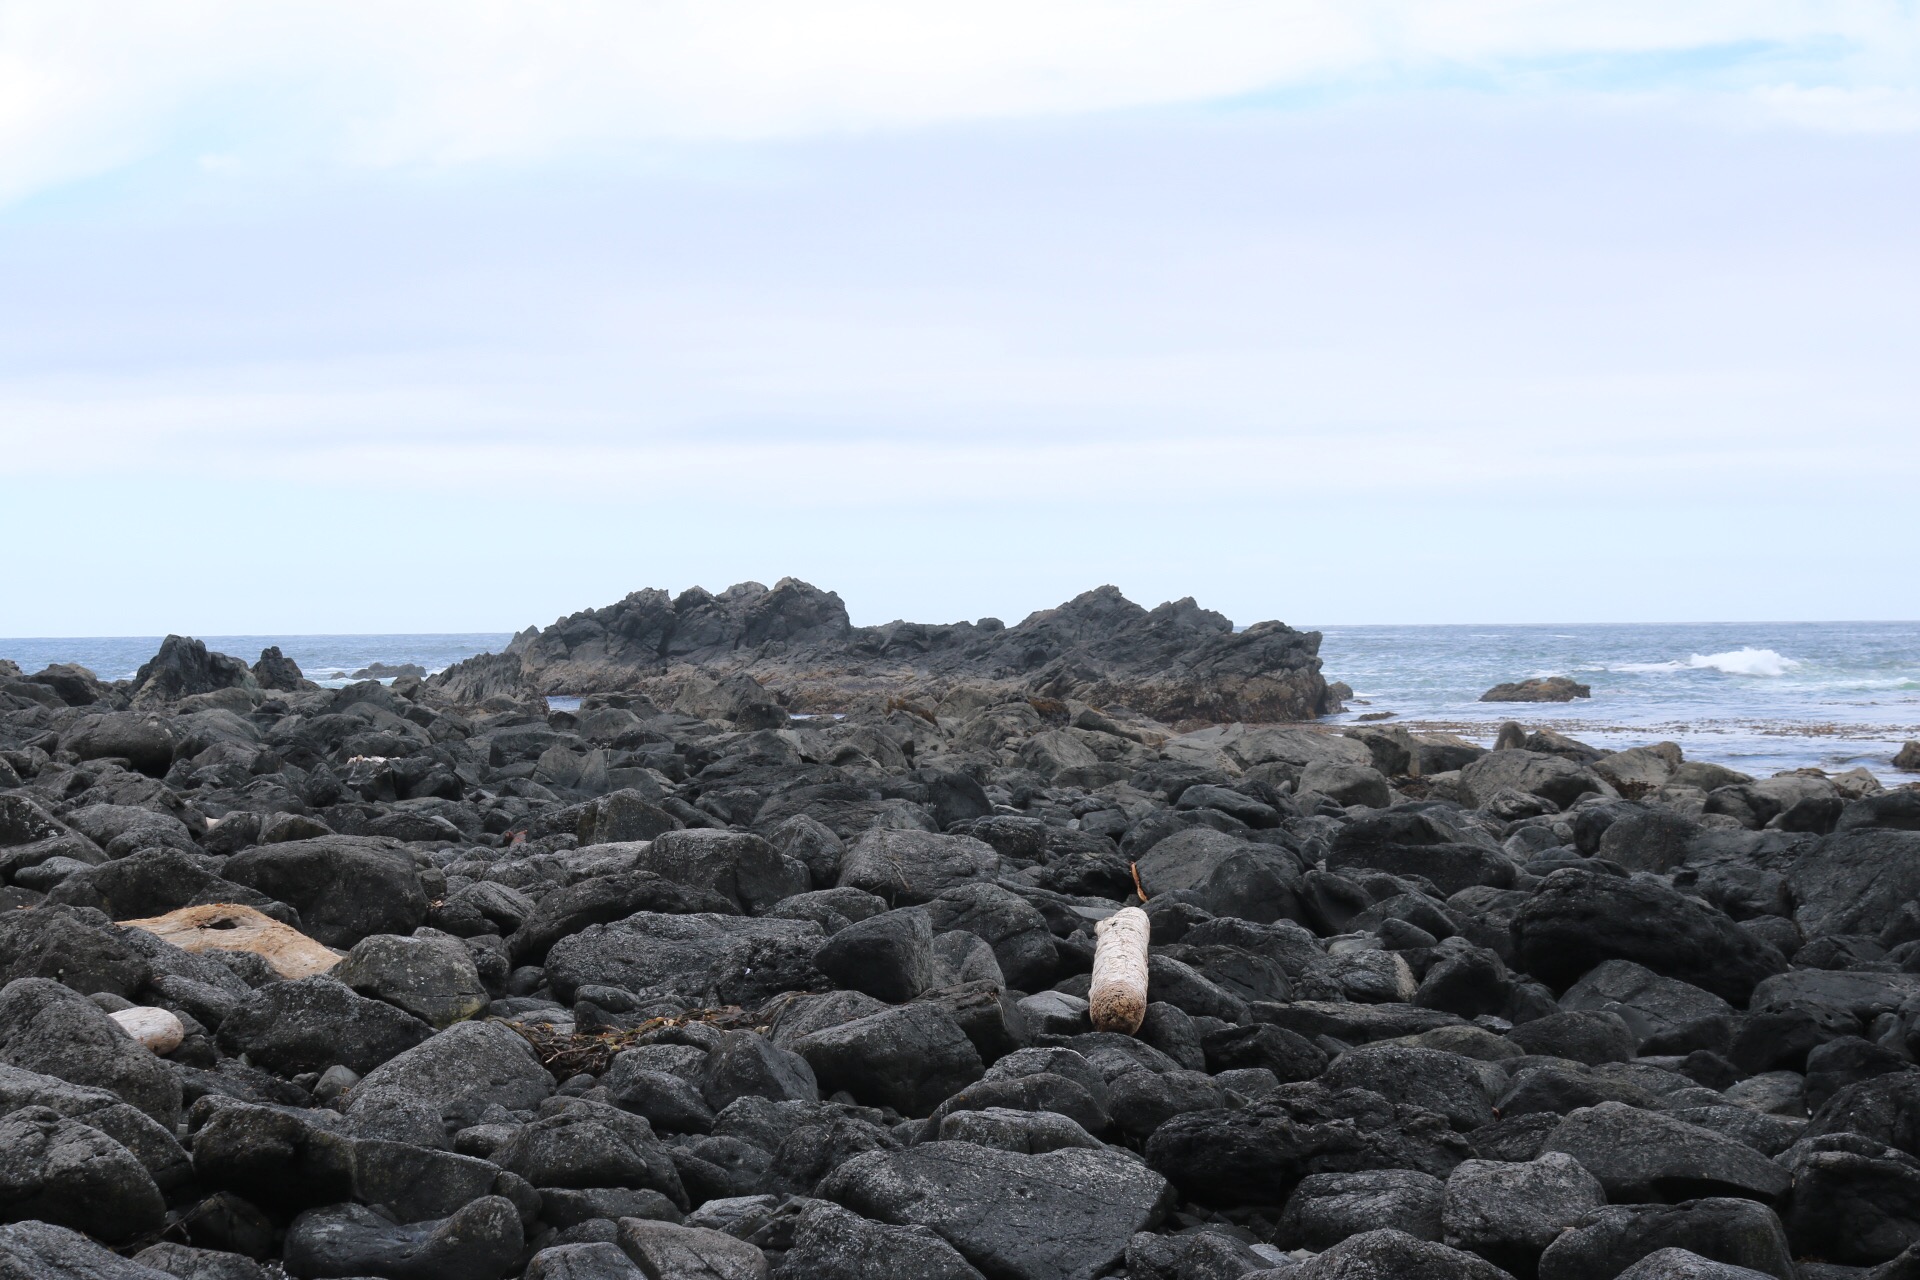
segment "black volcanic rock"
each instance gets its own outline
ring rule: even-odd
[[[1562,675],[1500,684],[1486,691],[1479,700],[1483,702],[1521,702],[1538,703],[1551,702],[1562,703],[1591,697],[1591,688]]]
[[[716,596],[695,587],[675,598],[652,588],[515,637],[507,652],[453,665],[432,681],[455,701],[478,703],[493,695],[630,691],[676,694],[692,675],[744,674],[780,693],[788,710],[843,710],[863,697],[927,702],[958,686],[981,686],[1007,697],[1039,697],[1125,705],[1169,723],[1304,720],[1334,709],[1318,659],[1319,635],[1264,621],[1237,633],[1228,619],[1187,599],[1146,610],[1106,585],[1007,628],[992,620],[937,625],[903,622],[854,628],[838,595],[786,578],[770,590],[756,583],[741,583]]]

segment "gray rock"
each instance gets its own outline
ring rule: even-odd
[[[849,925],[835,934],[815,953],[814,964],[840,987],[858,990],[888,1003],[904,1003],[935,985],[933,924],[925,907],[899,908]]]
[[[1508,1273],[1478,1257],[1386,1227],[1355,1235],[1284,1274],[1291,1280],[1411,1280],[1512,1280]]]
[[[1058,963],[1055,943],[1044,916],[1030,903],[995,883],[970,882],[947,889],[927,904],[936,934],[960,929],[982,938],[992,949],[1008,986],[1024,991],[1033,991],[1053,979]]]
[[[1554,870],[1514,919],[1513,930],[1521,966],[1551,986],[1565,989],[1605,960],[1630,959],[1659,974],[1689,982],[1729,1001],[1743,1004],[1760,980],[1786,971],[1786,961],[1778,951],[1739,928],[1729,917],[1660,883],[1645,878],[1628,880],[1577,869]]]
[[[715,1113],[742,1097],[757,1097],[777,1102],[790,1101],[810,1103],[818,1101],[819,1091],[815,1074],[804,1056],[780,1047],[754,1031],[727,1032],[711,1049],[702,1067],[699,1081],[702,1097]]]
[[[1507,1039],[1532,1055],[1556,1057],[1591,1065],[1630,1061],[1636,1054],[1638,1039],[1623,1017],[1610,1010],[1568,1010],[1523,1022],[1508,1033]]]
[[[932,1142],[900,1152],[870,1152],[841,1165],[819,1188],[819,1194],[878,1222],[931,1227],[985,1274],[1029,1280],[1092,1280],[1120,1260],[1133,1233],[1154,1227],[1173,1202],[1173,1190],[1162,1177],[1117,1153],[1075,1149],[1028,1156],[957,1142]]]
[[[168,1280],[167,1273],[121,1257],[76,1231],[39,1221],[0,1224],[0,1280]]]
[[[7,1220],[36,1219],[75,1229],[117,1245],[158,1230],[165,1222],[165,1206],[160,1192],[141,1162],[112,1138],[86,1124],[62,1118],[48,1108],[25,1108],[0,1119],[0,1217]]]
[[[1903,906],[1920,898],[1920,831],[1862,829],[1838,831],[1818,841],[1791,865],[1786,877],[1794,905],[1794,919],[1809,938],[1830,934],[1853,933],[1877,934],[1889,925]]]
[[[457,938],[434,929],[421,929],[409,937],[381,933],[361,939],[329,976],[365,995],[391,1004],[438,1030],[477,1015],[486,1009],[490,999],[468,948]]]
[[[761,941],[802,943],[812,952],[824,936],[818,925],[808,921],[747,918],[714,914],[666,915],[642,911],[611,923],[592,925],[555,943],[546,956],[546,975],[560,999],[571,1000],[579,985],[598,984],[638,991],[659,987],[693,998],[705,998],[731,964],[731,950]]]
[[[107,856],[93,841],[56,819],[30,797],[19,793],[0,794],[0,876],[11,877],[22,869],[36,866],[55,858],[64,858],[90,865],[106,862]]]
[[[1593,794],[1610,797],[1616,795],[1612,786],[1590,769],[1556,755],[1521,749],[1491,751],[1467,764],[1460,771],[1461,786],[1475,806],[1485,804],[1497,793],[1508,788],[1547,799],[1565,810],[1585,795]]]
[[[864,834],[844,856],[837,884],[870,891],[895,905],[920,905],[964,883],[990,880],[1002,872],[1001,858],[988,843],[968,836],[876,828]]]
[[[805,863],[783,853],[759,836],[744,832],[703,829],[689,829],[661,833],[642,848],[636,859],[635,870],[652,872],[665,879],[718,894],[744,914],[760,915],[783,899],[809,890],[810,880]]]
[[[350,1094],[348,1117],[372,1119],[377,1112],[393,1108],[431,1116],[458,1129],[477,1122],[490,1104],[521,1110],[536,1108],[555,1086],[551,1074],[541,1065],[526,1041],[501,1023],[468,1023],[452,1026],[370,1072]]]
[[[802,1211],[794,1229],[792,1245],[774,1272],[776,1280],[980,1280],[980,1274],[962,1255],[933,1231],[923,1226],[896,1226],[870,1220],[826,1201],[812,1201]]]
[[[23,977],[0,989],[0,1065],[19,1067],[76,1084],[105,1089],[171,1131],[178,1125],[182,1095],[180,1081],[167,1064],[129,1037],[98,1005],[54,980]]]
[[[510,954],[516,964],[541,963],[555,943],[594,925],[623,920],[638,913],[682,914],[699,913],[726,915],[737,909],[733,903],[713,892],[678,884],[648,872],[621,871],[598,875],[551,890],[542,896],[509,941]]]
[[[629,1217],[620,1221],[618,1243],[651,1280],[766,1280],[769,1268],[764,1254],[758,1247],[716,1230]]]
[[[399,1226],[358,1205],[342,1205],[304,1212],[288,1227],[284,1257],[289,1270],[304,1276],[379,1276],[394,1280],[497,1280],[514,1270],[524,1243],[520,1217],[509,1199],[488,1195],[445,1219]]]
[[[138,711],[103,713],[83,716],[61,734],[61,749],[73,752],[82,759],[124,758],[139,772],[157,777],[165,773],[172,763],[175,745],[173,732],[164,717]]]
[[[646,1280],[646,1274],[615,1244],[606,1242],[557,1245],[544,1249],[534,1255],[525,1274],[525,1280]]]
[[[924,1002],[892,1008],[806,1035],[793,1042],[792,1049],[809,1063],[823,1091],[845,1090],[861,1101],[892,1107],[910,1116],[924,1116],[948,1096],[979,1078],[985,1070],[977,1050],[953,1018],[943,1010]]]
[[[1692,984],[1661,975],[1630,960],[1618,959],[1602,962],[1574,983],[1559,1000],[1563,1009],[1614,1012],[1633,1030],[1640,1046],[1652,1046],[1647,1052],[1675,1051],[1679,1046],[1703,1047],[1688,1038],[1713,1034],[1702,1029],[1724,1024],[1730,1034],[1734,1010],[1724,999]]]
[[[175,1189],[191,1175],[190,1161],[172,1131],[104,1089],[79,1085],[35,1072],[14,1067],[0,1067],[0,1114],[9,1114],[27,1107],[45,1108],[66,1119],[78,1120],[108,1135],[136,1157],[163,1192]]]
[[[1362,1088],[1378,1093],[1396,1103],[1416,1106],[1443,1116],[1457,1129],[1468,1130],[1491,1124],[1495,1117],[1481,1066],[1473,1060],[1439,1050],[1382,1044],[1364,1046],[1336,1057],[1321,1079],[1331,1089]]]
[[[368,935],[384,933],[407,934],[427,920],[428,902],[410,852],[395,840],[337,835],[259,846],[230,857],[222,868],[225,878],[250,887],[299,910],[303,931],[329,946],[350,947]]]
[[[1886,1262],[1920,1242],[1920,1159],[1859,1134],[1841,1133],[1812,1138],[1798,1144],[1783,1161],[1793,1175],[1793,1193],[1786,1217],[1787,1233],[1797,1255],[1814,1256],[1857,1266]]]
[[[1614,1205],[1599,1209],[1555,1239],[1541,1255],[1539,1280],[1611,1280],[1648,1255],[1669,1248],[1684,1248],[1713,1261],[1749,1269],[1782,1280],[1797,1280],[1798,1274],[1781,1224],[1769,1208],[1746,1199],[1704,1198],[1677,1205]]]
[[[1373,1170],[1357,1172],[1317,1174],[1303,1179],[1288,1200],[1274,1239],[1283,1248],[1320,1251],[1352,1236],[1379,1228],[1393,1228],[1420,1240],[1433,1241],[1441,1239],[1443,1199],[1446,1185],[1438,1178],[1411,1170]]]
[[[1547,1139],[1545,1150],[1567,1153],[1602,1182],[1610,1200],[1661,1200],[1672,1202],[1702,1196],[1724,1195],[1745,1196],[1765,1202],[1775,1201],[1792,1186],[1791,1174],[1746,1145],[1694,1125],[1617,1102],[1604,1102],[1569,1114]]]
[[[130,999],[153,977],[152,966],[127,938],[96,923],[100,917],[64,906],[43,906],[33,910],[0,912],[0,983],[23,978],[54,979],[84,994],[104,992]]]
[[[230,1054],[246,1053],[255,1064],[287,1076],[343,1065],[363,1076],[400,1054],[430,1039],[434,1030],[419,1019],[387,1003],[358,995],[330,976],[269,984],[249,994],[220,1025],[218,1042]]]
[[[1606,1203],[1604,1187],[1571,1156],[1552,1151],[1526,1163],[1470,1159],[1456,1168],[1447,1180],[1441,1218],[1445,1243],[1452,1247],[1469,1250],[1518,1275],[1534,1275],[1541,1253],[1560,1233]]]
[[[277,1280],[275,1274],[259,1263],[241,1254],[204,1249],[169,1242],[154,1245],[142,1250],[134,1260],[180,1280]]]
[[[494,1162],[538,1187],[581,1188],[616,1187],[656,1191],[681,1205],[686,1198],[668,1149],[655,1137],[647,1121],[607,1105],[578,1100],[555,1100],[549,1107],[564,1103],[564,1108],[518,1128],[504,1146],[491,1156]]]
[[[1025,1154],[1043,1154],[1050,1151],[1076,1147],[1098,1150],[1103,1145],[1080,1124],[1066,1115],[1051,1111],[1038,1111],[997,1107],[951,1111],[940,1119],[935,1137],[942,1142],[964,1142]]]
[[[1188,902],[1216,915],[1229,915],[1258,923],[1307,918],[1304,879],[1298,862],[1284,849],[1258,844],[1200,826],[1163,839],[1138,858],[1135,869],[1150,895],[1180,892]]]
[[[1766,1273],[1710,1260],[1683,1248],[1671,1247],[1650,1254],[1619,1275],[1618,1280],[1765,1280]]]

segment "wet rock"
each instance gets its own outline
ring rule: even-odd
[[[778,1280],[979,1280],[980,1272],[934,1231],[921,1226],[896,1226],[870,1220],[827,1201],[812,1201],[803,1209],[795,1226],[792,1243],[774,1273]]]
[[[1615,1102],[1606,1102],[1570,1113],[1548,1138],[1545,1150],[1567,1153],[1602,1182],[1611,1200],[1663,1200],[1671,1202],[1707,1195],[1744,1196],[1765,1202],[1775,1201],[1789,1189],[1793,1179],[1785,1169],[1745,1145],[1698,1126]]]
[[[1441,1215],[1445,1184],[1440,1179],[1413,1170],[1378,1170],[1362,1172],[1316,1174],[1302,1180],[1287,1202],[1274,1240],[1285,1249],[1325,1250],[1354,1235],[1385,1227],[1400,1231],[1420,1240],[1433,1241],[1441,1238]]]
[[[1381,1228],[1350,1237],[1285,1274],[1292,1280],[1367,1280],[1371,1277],[1402,1277],[1435,1280],[1511,1280],[1507,1273],[1481,1258],[1389,1228]]]
[[[73,1083],[107,1090],[171,1131],[178,1122],[181,1103],[181,1083],[165,1063],[127,1036],[98,1005],[59,983],[44,978],[16,979],[0,991],[0,1064],[26,1069]]]
[[[1855,1265],[1870,1265],[1888,1261],[1920,1241],[1920,1158],[1855,1134],[1831,1134],[1801,1142],[1784,1161],[1793,1176],[1793,1194],[1785,1222],[1795,1253]]]
[[[1401,1105],[1413,1106],[1443,1116],[1457,1129],[1469,1130],[1491,1123],[1495,1118],[1484,1075],[1474,1061],[1438,1050],[1396,1045],[1368,1045],[1341,1055],[1328,1067],[1321,1080],[1330,1089],[1367,1089]]]
[[[1590,687],[1563,676],[1529,678],[1521,681],[1503,683],[1495,686],[1481,695],[1480,702],[1568,702],[1591,697]]]
[[[399,1008],[360,996],[332,978],[318,977],[268,985],[250,994],[220,1026],[218,1041],[229,1053],[245,1054],[256,1064],[285,1075],[323,1071],[338,1063],[363,1075],[427,1040],[434,1029]]]
[[[433,929],[422,929],[408,937],[380,933],[361,939],[329,976],[363,995],[387,1002],[438,1030],[475,1016],[486,1008],[490,1000],[468,948],[458,939]]]
[[[1598,1209],[1554,1240],[1541,1255],[1539,1280],[1610,1280],[1649,1255],[1668,1248],[1682,1248],[1713,1261],[1744,1268],[1783,1280],[1796,1280],[1798,1274],[1780,1221],[1764,1206],[1742,1199],[1704,1198],[1673,1205],[1615,1205]]]
[[[918,1225],[933,1229],[984,1274],[1031,1280],[1093,1280],[1121,1259],[1133,1233],[1155,1226],[1172,1203],[1172,1190],[1163,1178],[1121,1155],[1073,1148],[1031,1157],[961,1142],[931,1142],[900,1152],[869,1152],[842,1165],[819,1187],[819,1194],[869,1218],[899,1226]]]
[[[77,1230],[118,1245],[161,1228],[166,1209],[160,1192],[142,1163],[111,1137],[82,1122],[63,1118],[48,1108],[28,1107],[0,1118],[0,1150],[5,1152],[4,1174],[0,1176],[0,1216],[8,1220],[36,1219]]]
[[[648,1277],[685,1277],[689,1280],[764,1280],[769,1272],[764,1254],[758,1247],[716,1230],[634,1218],[620,1221],[618,1243]]]
[[[1568,869],[1552,873],[1515,918],[1514,931],[1520,963],[1532,974],[1556,988],[1565,989],[1606,960],[1629,959],[1658,974],[1688,982],[1731,1002],[1744,1003],[1759,981],[1786,970],[1786,961],[1778,951],[1739,929],[1728,916],[1660,884]]]
[[[635,870],[652,872],[667,880],[717,894],[743,914],[760,915],[783,899],[811,888],[805,864],[784,854],[756,834],[714,830],[683,830],[661,833],[640,851]]]
[[[1441,1219],[1446,1244],[1473,1252],[1520,1277],[1536,1274],[1540,1255],[1561,1233],[1607,1202],[1602,1184],[1569,1155],[1552,1151],[1531,1161],[1469,1160],[1459,1165],[1447,1179]]]
[[[554,1081],[524,1039],[500,1023],[467,1023],[452,1026],[368,1073],[350,1095],[349,1118],[372,1122],[385,1112],[428,1117],[435,1124],[451,1124],[457,1128],[477,1123],[489,1105],[497,1104],[509,1110],[534,1108],[552,1092]],[[424,1145],[442,1145],[444,1134],[429,1132],[409,1140],[426,1140]]]
[[[913,999],[935,984],[933,927],[929,913],[923,908],[901,908],[851,924],[831,937],[814,956],[814,964],[839,986],[862,991],[888,1003],[903,1003]]]
[[[223,877],[256,889],[299,910],[303,932],[330,946],[350,947],[372,933],[409,933],[425,921],[429,905],[410,853],[396,842],[372,837],[329,836],[257,847],[231,857],[223,867]]]
[[[845,1090],[857,1099],[875,1105],[890,1106],[908,1116],[924,1116],[951,1094],[980,1078],[985,1070],[977,1050],[953,1018],[944,1011],[924,1002],[895,1007],[806,1035],[793,1042],[792,1049],[809,1063],[823,1091]]]
[[[946,891],[970,882],[990,880],[1001,871],[1001,859],[989,844],[968,836],[875,828],[860,838],[845,855],[838,879],[839,886],[863,889],[899,906],[925,904]]]
[[[497,1280],[512,1271],[524,1244],[521,1223],[513,1204],[500,1196],[482,1197],[446,1219],[398,1226],[359,1205],[343,1205],[303,1212],[288,1229],[285,1249],[288,1268],[297,1275],[316,1276],[372,1275],[399,1280]]]
[[[21,1280],[164,1280],[167,1274],[122,1257],[78,1232],[43,1221],[29,1221],[0,1224],[0,1275]]]
[[[598,984],[638,991],[656,987],[700,999],[728,973],[734,952],[763,944],[792,943],[802,947],[809,958],[817,949],[823,933],[814,922],[768,918],[756,919],[713,914],[677,915],[638,912],[607,924],[591,925],[557,942],[547,954],[546,977],[559,997],[570,1000],[581,985]]]

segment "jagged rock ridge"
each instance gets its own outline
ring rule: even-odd
[[[658,588],[639,591],[608,607],[580,612],[517,636],[504,653],[484,655],[449,668],[433,681],[448,697],[475,704],[495,695],[641,692],[658,695],[691,678],[750,677],[792,711],[838,711],[879,698],[937,699],[957,687],[976,686],[1000,694],[1072,699],[1095,705],[1122,704],[1163,721],[1177,724],[1306,720],[1338,709],[1320,670],[1319,635],[1267,620],[1237,633],[1229,619],[1186,598],[1147,610],[1106,585],[1008,627],[994,619],[946,624],[903,622],[855,628],[839,595],[788,577],[771,589],[748,581],[716,595],[695,587],[673,598]]]

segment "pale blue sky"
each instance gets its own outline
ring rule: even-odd
[[[509,630],[649,587],[801,576],[841,591],[857,621],[1021,615],[1108,580],[1146,603],[1189,594],[1243,622],[1615,621],[1920,617],[1911,553],[1920,455],[1920,15],[1916,4],[1230,3],[405,5],[200,3],[137,11],[87,0],[0,1],[0,502],[9,536],[0,635]]]

